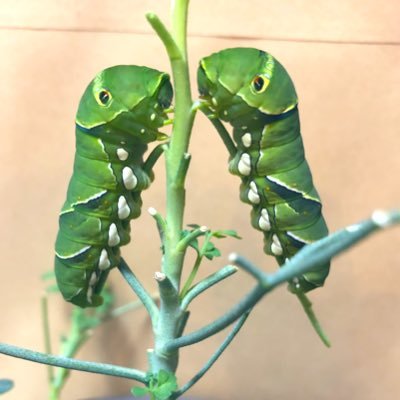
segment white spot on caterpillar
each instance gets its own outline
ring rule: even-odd
[[[130,209],[128,205],[125,197],[121,195],[118,200],[118,216],[120,220],[125,219],[129,216],[130,212]]]
[[[156,116],[155,112],[154,114],[153,112],[150,117],[150,120],[153,121],[155,120]]]
[[[282,255],[283,251],[281,243],[277,235],[275,233],[272,237],[273,243],[272,241],[271,248],[271,252],[275,255],[277,256]]]
[[[124,186],[127,188],[125,189],[131,190],[135,188],[137,184],[137,179],[132,170],[130,167],[124,167],[122,171],[122,175]]]
[[[93,288],[89,286],[87,292],[87,300],[90,304],[92,303],[93,289]]]
[[[243,130],[247,130],[247,126],[242,126],[241,129]]]
[[[218,106],[218,103],[215,97],[213,97],[212,96],[211,101],[214,106]]]
[[[145,129],[143,127],[140,131],[140,133],[144,134],[145,133]]]
[[[264,231],[269,231],[271,228],[269,217],[267,210],[265,208],[261,210],[261,215],[258,222],[260,229],[262,229]]]
[[[241,140],[243,144],[246,148],[250,147],[252,143],[252,138],[250,133],[246,133],[242,136]]]
[[[129,154],[126,150],[122,148],[118,148],[117,151],[117,155],[119,159],[119,160],[124,161],[128,158]]]
[[[250,184],[250,188],[248,193],[248,197],[249,201],[253,204],[259,204],[260,200],[260,197],[257,190],[257,187],[254,181],[251,181]]]
[[[227,116],[228,114],[227,110],[224,110],[223,113],[224,116]]]
[[[390,215],[389,213],[383,210],[375,210],[372,214],[371,218],[373,222],[377,225],[382,228],[387,227],[393,224],[391,220]]]
[[[97,276],[95,272],[93,272],[90,278],[89,283],[90,286],[94,286],[97,281]]]
[[[116,246],[120,243],[120,239],[117,228],[115,223],[112,223],[109,228],[108,237],[108,245],[112,247],[115,246]]]
[[[69,254],[65,255],[62,255],[56,252],[56,256],[61,259],[66,259],[73,258],[81,254],[82,254],[91,248],[91,246],[86,246],[74,253]]]
[[[102,249],[99,260],[98,268],[101,270],[105,270],[109,268],[111,264],[109,259],[108,256],[106,249]]]
[[[250,175],[251,169],[251,162],[250,155],[246,153],[242,153],[241,157],[238,164],[238,169],[241,174],[246,176]]]

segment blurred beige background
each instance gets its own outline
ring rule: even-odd
[[[40,311],[40,297],[44,287],[39,275],[52,268],[53,244],[57,229],[57,215],[64,198],[74,155],[74,113],[86,84],[98,70],[114,64],[129,63],[170,70],[163,46],[147,25],[143,13],[152,9],[167,21],[169,2],[152,0],[37,0],[1,0],[0,5],[0,118],[1,124],[0,169],[0,244],[1,264],[0,295],[0,341],[43,351]],[[193,79],[199,58],[226,47],[253,46],[272,52],[286,67],[293,78],[299,94],[303,136],[307,155],[331,231],[368,216],[373,209],[399,206],[400,138],[400,5],[397,0],[334,1],[191,0],[189,46]],[[246,326],[208,375],[190,393],[203,398],[224,400],[263,399],[286,400],[391,400],[400,398],[400,232],[398,228],[383,232],[336,259],[324,289],[311,293],[314,306],[334,345],[330,350],[325,349],[311,329],[298,303],[283,287],[264,299],[255,309]],[[271,271],[275,262],[262,254],[262,237],[249,226],[249,207],[239,202],[238,194],[239,179],[228,174],[226,150],[204,117],[197,117],[191,148],[193,157],[188,184],[186,223],[196,222],[214,228],[236,229],[243,237],[243,241],[225,240],[218,243],[225,256],[203,266],[203,276],[225,265],[228,252],[238,251]],[[97,330],[79,358],[146,368],[145,349],[151,345],[151,333],[145,312],[139,311],[112,322]],[[159,243],[153,222],[145,211],[141,219],[133,223],[133,243],[122,251],[149,290],[156,289],[152,277],[159,264]],[[241,272],[194,302],[188,331],[194,330],[224,312],[252,286],[251,280]],[[3,399],[46,399],[46,367],[0,355],[0,376],[14,379],[17,387]],[[65,390],[64,400],[128,393],[131,383],[125,380],[74,372]],[[223,338],[223,333],[182,352],[179,381],[184,384],[203,364]],[[67,328],[69,305],[54,297],[49,305],[54,344]],[[164,211],[164,164],[158,163],[156,183],[144,194],[144,210],[151,206]],[[117,271],[111,277],[120,305],[134,298]]]

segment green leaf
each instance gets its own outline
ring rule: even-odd
[[[151,391],[146,387],[133,387],[131,391],[132,394],[136,397],[141,397],[146,395]]]
[[[0,379],[0,395],[5,393],[9,391],[13,388],[14,384],[12,380],[6,379]]]
[[[215,245],[211,242],[207,242],[205,246],[202,251],[202,255],[206,257],[207,259],[211,260],[215,257],[217,257],[221,256],[221,253],[219,249],[215,247]]]
[[[220,230],[212,232],[212,236],[216,237],[217,238],[221,238],[232,237],[238,239],[242,239],[235,230]]]
[[[200,254],[199,245],[198,239],[197,238],[193,240],[189,243],[189,246],[193,248],[197,253],[198,254]],[[187,235],[191,233],[191,231],[185,230],[183,230],[182,233],[182,238],[186,237]]]
[[[157,385],[153,388],[152,392],[156,399],[157,400],[167,400],[176,389],[178,388],[176,376],[172,373],[162,370],[158,373],[157,380]]]
[[[152,374],[149,382],[149,386],[144,388],[142,387],[134,387],[132,390],[132,394],[135,396],[143,396],[148,394],[152,394],[152,399],[159,400],[168,400],[172,393],[177,390],[178,386],[176,376],[172,373],[164,370],[160,370],[156,375]]]

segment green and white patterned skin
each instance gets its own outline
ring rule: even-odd
[[[230,159],[229,166],[230,172],[241,177],[242,181],[240,195],[242,201],[252,206],[251,218],[252,226],[264,233],[264,253],[275,256],[280,264],[298,252],[300,248],[327,235],[328,230],[321,212],[321,202],[313,183],[311,173],[304,155],[304,150],[300,130],[297,95],[292,80],[282,65],[271,55],[263,51],[251,48],[234,48],[221,51],[201,60],[198,72],[198,82],[200,94],[218,119],[229,122],[233,128],[233,138],[237,148],[236,154]],[[329,263],[311,272],[307,273],[290,283],[289,288],[294,291],[306,292],[322,285],[329,272]]]
[[[141,210],[141,192],[150,185],[152,178],[151,174],[143,169],[143,157],[148,143],[165,138],[158,130],[167,118],[165,109],[170,106],[172,97],[172,87],[167,74],[146,67],[122,65],[106,69],[98,74],[88,86],[80,102],[76,118],[76,150],[73,173],[68,187],[67,198],[62,208],[59,219],[59,230],[56,242],[55,270],[58,287],[66,300],[82,307],[97,306],[103,302],[100,293],[110,269],[118,265],[120,261],[120,246],[125,245],[130,241],[130,220],[139,217]]]

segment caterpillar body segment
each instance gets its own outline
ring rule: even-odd
[[[158,131],[168,118],[165,110],[170,106],[172,98],[172,88],[168,74],[145,67],[121,65],[106,69],[96,75],[85,91],[79,105],[76,120],[76,149],[73,172],[68,188],[67,197],[59,217],[59,230],[56,241],[55,271],[58,286],[65,299],[81,307],[96,306],[102,303],[100,292],[110,270],[120,263],[120,247],[130,242],[130,220],[138,218],[141,211],[141,192],[148,188],[153,178],[152,174],[143,168],[143,157],[149,143],[166,137]]]
[[[217,118],[230,124],[233,129],[233,139],[236,145],[236,152],[229,161],[229,171],[241,178],[240,197],[242,201],[252,206],[251,221],[253,227],[263,232],[265,253],[276,257],[280,264],[297,253],[303,246],[327,235],[328,230],[321,211],[321,201],[313,183],[311,172],[305,157],[303,143],[301,138],[297,95],[292,81],[285,69],[274,57],[263,51],[251,48],[233,48],[224,50],[202,59],[198,71],[198,84],[201,97],[208,105]],[[306,292],[323,284],[329,272],[329,264],[324,264],[290,283],[290,290]]]

